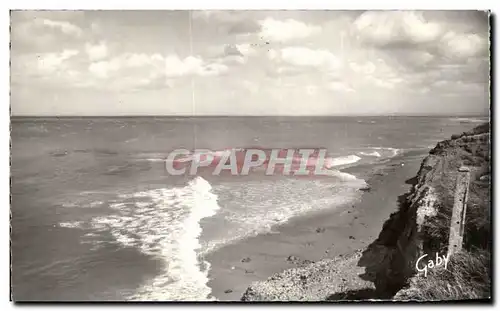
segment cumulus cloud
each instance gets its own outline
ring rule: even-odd
[[[439,24],[427,21],[423,17],[421,13],[412,11],[369,11],[360,15],[354,22],[354,28],[361,40],[369,44],[382,47],[383,46],[403,44],[419,44],[431,42],[439,38],[443,31],[442,27]]]
[[[289,41],[296,39],[303,39],[319,33],[321,31],[321,27],[307,24],[303,22],[292,19],[282,20],[277,20],[269,17],[259,22],[261,29],[259,35],[265,40],[280,42],[284,42]]]
[[[75,62],[80,56],[80,51],[69,49],[65,49],[59,52],[48,52],[12,55],[11,60],[11,81],[13,84],[42,85],[50,85],[64,88],[65,87],[74,86],[74,84],[80,77],[80,71],[74,67]]]
[[[376,47],[388,49],[405,49],[406,51],[417,50],[423,53],[424,60],[430,61],[435,56],[446,58],[450,60],[459,61],[472,57],[477,57],[483,55],[488,45],[488,40],[485,33],[480,35],[471,29],[464,28],[455,30],[456,24],[446,19],[432,20],[424,17],[424,12],[408,11],[370,11],[362,14],[356,19],[353,25],[354,32],[363,43]]]
[[[193,11],[191,15],[195,23],[203,22],[212,24],[216,23],[219,30],[231,35],[246,35],[260,31],[260,26],[255,19],[250,19],[246,11],[231,11],[205,10],[203,11]]]
[[[243,54],[239,49],[239,48],[234,45],[226,45],[224,51],[224,55],[227,56],[243,56]]]
[[[376,68],[375,64],[370,61],[367,62],[363,64],[359,64],[355,62],[350,62],[349,65],[352,70],[356,73],[358,73],[364,75],[370,75],[374,73],[376,69]]]
[[[88,68],[90,72],[99,78],[106,78],[114,76],[123,76],[123,72],[129,71],[128,74],[135,69],[142,69],[147,76],[153,75],[161,73],[163,62],[163,57],[159,54],[151,54],[124,53],[108,60],[91,62]]]
[[[243,43],[241,44],[236,44],[235,46],[236,48],[242,55],[247,56],[255,54],[257,51],[253,45],[249,43]]]
[[[63,70],[66,66],[65,62],[72,57],[77,55],[80,53],[76,50],[65,50],[60,53],[46,53],[37,55],[37,67],[42,74],[48,74],[53,73],[57,71]]]
[[[487,49],[488,43],[487,39],[477,34],[472,34],[468,33],[464,34],[460,34],[453,31],[448,31],[443,37],[441,41],[440,52],[445,56],[453,58],[463,59],[467,60],[469,58],[474,57],[480,55]]]
[[[60,15],[51,15],[44,11],[38,11],[34,12],[28,11],[13,11],[11,17],[11,41],[12,51],[16,52],[47,52],[62,48],[73,48],[84,35],[81,28],[69,20],[58,20]],[[67,14],[70,16],[79,17],[80,15]]]
[[[315,68],[324,71],[335,71],[341,64],[340,60],[332,53],[330,51],[321,49],[312,49],[305,47],[286,47],[279,50],[270,49],[267,56],[272,60],[276,60],[294,66]]]
[[[361,14],[355,21],[352,27],[353,33],[361,43],[375,49],[384,54],[390,63],[375,63],[375,67],[361,68],[355,65],[351,67],[354,72],[367,74],[367,79],[380,88],[393,89],[399,85],[405,85],[415,89],[426,89],[425,85],[439,80],[460,81],[468,81],[473,84],[478,81],[486,81],[487,70],[483,70],[488,64],[487,58],[488,38],[486,32],[478,32],[483,26],[479,27],[474,24],[479,18],[473,12],[441,14],[428,14],[424,12],[406,11],[372,11]],[[386,74],[381,74],[379,68],[385,68]],[[367,72],[376,67],[373,73]],[[486,74],[478,75],[479,70]],[[484,15],[480,20],[485,21]]]
[[[207,76],[216,76],[221,74],[227,71],[228,67],[226,65],[218,63],[207,63],[203,61],[200,57],[190,56],[183,59],[180,58],[176,55],[170,55],[165,58],[165,75],[168,77],[178,77],[190,75]]]
[[[203,77],[216,76],[224,73],[229,69],[226,65],[218,63],[208,63],[199,57],[189,56],[185,58],[181,58],[174,54],[163,56],[157,53],[153,54],[137,53],[124,53],[108,60],[104,60],[93,62],[89,65],[88,70],[94,77],[101,79],[105,79],[123,87],[133,84],[133,81],[137,81],[137,86],[145,86],[151,83],[159,84],[158,81],[163,81],[163,85],[166,86],[166,80],[190,76],[198,76]]]
[[[43,19],[41,23],[45,26],[52,28],[57,29],[64,33],[68,35],[81,36],[82,34],[82,29],[77,26],[69,22],[65,21],[56,21],[48,19]]]
[[[90,60],[93,61],[100,60],[107,57],[108,53],[107,45],[103,42],[98,43],[100,44],[95,45],[87,43],[85,46],[85,50]]]
[[[207,49],[206,58],[208,62],[216,64],[220,64],[224,65],[228,67],[235,66],[239,66],[247,63],[249,57],[257,53],[255,46],[249,43],[243,43],[239,44],[227,44],[216,46],[212,46]]]
[[[351,61],[349,64],[349,69],[351,70],[351,74],[357,81],[374,86],[378,88],[389,89],[393,89],[399,84],[412,82],[407,80],[406,73],[393,65],[388,64],[384,59],[379,58],[372,61],[357,61],[359,62]]]

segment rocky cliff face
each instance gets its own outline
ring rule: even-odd
[[[489,181],[490,171],[490,136],[488,123],[462,135],[454,135],[451,139],[439,143],[424,160],[416,177],[414,186],[408,195],[402,198],[400,210],[387,221],[378,239],[369,247],[377,247],[379,252],[385,254],[384,258],[390,259],[380,261],[376,270],[376,286],[380,291],[393,293],[404,285],[415,272],[415,262],[422,254],[445,253],[447,248],[449,229],[457,177],[459,168],[464,165],[470,169],[471,179],[466,219],[465,240],[465,249],[473,246],[483,248],[489,248],[491,243],[488,238],[490,230],[490,185]]]
[[[415,262],[422,253],[446,252],[457,173],[460,166],[466,166],[471,170],[470,188],[466,219],[465,238],[465,249],[473,246],[488,250],[492,244],[489,238],[490,228],[490,141],[489,124],[484,124],[469,132],[454,136],[449,140],[438,143],[422,163],[418,174],[412,181],[414,185],[409,193],[400,197],[400,209],[387,220],[378,238],[365,250],[348,257],[322,261],[303,268],[291,269],[276,275],[264,282],[258,282],[251,285],[242,297],[242,301],[352,299],[383,298],[391,298],[402,288],[415,273]],[[362,280],[357,276],[362,274],[371,276]]]

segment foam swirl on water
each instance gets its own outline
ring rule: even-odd
[[[207,269],[201,269],[197,251],[201,247],[198,238],[201,233],[202,229],[199,223],[202,218],[213,216],[219,208],[217,201],[217,196],[212,193],[210,184],[201,177],[196,177],[186,187],[168,189],[164,188],[140,192],[130,195],[122,196],[123,199],[134,199],[135,202],[124,202],[110,206],[118,210],[118,214],[94,218],[92,226],[109,230],[117,241],[125,247],[137,247],[144,253],[158,258],[164,262],[163,272],[140,287],[130,300],[205,300],[210,294],[211,290],[206,284],[208,280],[208,263],[202,263]]]

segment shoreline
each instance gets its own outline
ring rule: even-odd
[[[265,280],[274,274],[295,267],[299,267],[328,258],[347,256],[366,247],[377,238],[383,224],[398,207],[397,198],[408,191],[412,186],[406,182],[414,176],[423,158],[429,153],[423,149],[400,154],[385,163],[355,166],[342,170],[365,180],[369,186],[356,201],[345,204],[330,210],[322,211],[292,218],[289,222],[273,228],[273,232],[257,235],[225,246],[207,255],[204,259],[210,263],[209,280],[207,284],[212,290],[212,296],[221,301],[239,301],[246,289],[252,282]]]

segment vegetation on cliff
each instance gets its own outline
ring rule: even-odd
[[[464,252],[452,256],[447,269],[441,268],[433,269],[426,277],[420,276],[414,276],[408,282],[407,286],[396,294],[395,299],[426,300],[456,300],[486,298],[491,296],[490,272],[491,230],[490,135],[489,131],[490,125],[486,123],[479,126],[471,131],[452,136],[452,139],[438,143],[422,166],[419,175],[432,175],[426,180],[427,186],[431,186],[436,197],[433,214],[426,215],[422,225],[422,233],[420,238],[423,244],[422,252],[428,254],[436,252],[445,253],[447,249],[449,230],[457,172],[459,167],[464,165],[470,168],[471,172],[464,237]],[[433,167],[426,167],[425,163],[429,163],[430,159],[435,159]]]
[[[458,253],[452,256],[448,265],[447,269],[441,268],[429,270],[427,277],[415,277],[410,279],[408,287],[400,291],[395,295],[394,299],[399,300],[412,300],[425,301],[448,300],[479,299],[489,298],[491,289],[490,265],[490,253],[485,251],[477,250],[473,252],[466,252]]]

